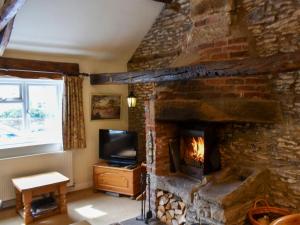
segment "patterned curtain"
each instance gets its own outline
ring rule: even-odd
[[[64,88],[63,111],[63,142],[64,150],[76,149],[85,148],[86,146],[85,126],[84,122],[83,103],[83,98],[82,94],[83,90],[83,78],[76,76],[65,76],[64,78],[65,90]]]

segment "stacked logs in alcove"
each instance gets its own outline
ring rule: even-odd
[[[186,218],[185,220],[186,214],[186,206],[184,202],[182,201],[180,197],[176,196],[173,194],[165,191],[159,190],[156,193],[157,206],[157,210],[156,214],[158,219],[168,225],[184,225],[186,222]]]

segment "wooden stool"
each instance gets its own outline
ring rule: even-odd
[[[15,188],[16,194],[16,212],[20,214],[24,219],[25,224],[28,224],[32,222],[37,219],[46,217],[52,215],[62,213],[67,213],[66,196],[66,185],[69,181],[69,179],[63,175],[57,172],[49,172],[51,173],[46,173],[12,179],[13,184]],[[57,209],[38,215],[33,217],[31,211],[31,204],[33,196],[38,196],[54,192],[58,193],[59,204]]]

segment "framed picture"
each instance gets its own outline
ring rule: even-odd
[[[121,105],[121,95],[98,94],[92,94],[91,97],[91,120],[112,119],[120,119]]]

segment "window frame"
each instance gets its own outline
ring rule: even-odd
[[[6,85],[16,86],[17,84],[19,87],[19,98],[0,98],[0,103],[10,103],[21,102],[23,98],[22,88],[22,84],[20,83],[15,83],[17,82],[12,83],[7,81],[5,81],[5,83],[0,82],[0,83],[0,87]],[[2,78],[0,78],[0,81],[1,81]]]
[[[22,131],[30,131],[30,116],[29,112],[30,108],[29,103],[30,102],[29,95],[29,86],[42,86],[40,85],[48,86],[52,86],[56,87],[57,106],[58,112],[56,112],[58,119],[62,122],[62,108],[63,86],[63,80],[37,79],[32,79],[10,78],[0,78],[0,89],[2,85],[19,85],[20,89],[20,98],[10,99],[0,99],[0,107],[2,103],[22,103]],[[29,146],[35,146],[39,145],[43,146],[48,145],[58,145],[62,146],[62,124],[61,122],[60,129],[57,131],[60,132],[60,140],[54,141],[49,139],[45,141],[39,141],[35,140],[31,142],[23,142],[25,143],[18,142],[11,144],[4,145],[0,146],[0,150],[15,148],[25,148]],[[1,153],[0,156],[1,159]]]

